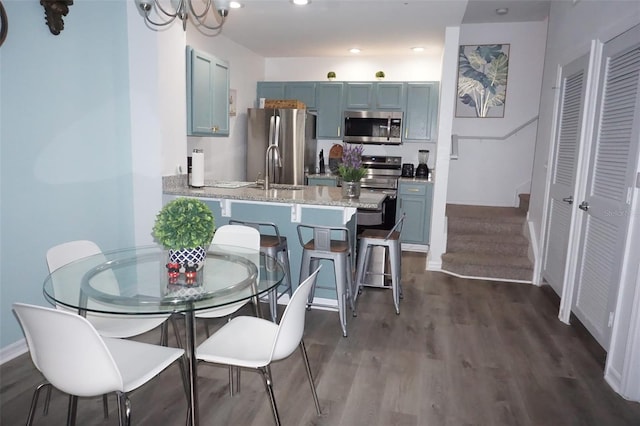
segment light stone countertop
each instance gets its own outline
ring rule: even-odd
[[[342,199],[341,188],[325,186],[299,186],[300,189],[287,189],[277,185],[268,191],[260,188],[250,187],[228,188],[215,187],[216,181],[205,181],[205,188],[191,188],[186,185],[186,175],[163,177],[163,193],[167,195],[185,196],[218,199],[224,199],[292,204],[316,205],[370,209],[380,209],[386,195],[374,192],[362,191],[359,199]],[[253,184],[251,181],[245,184]]]

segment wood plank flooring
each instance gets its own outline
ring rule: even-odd
[[[602,357],[597,356],[597,345],[576,326],[567,326],[557,320],[557,304],[545,289],[525,284],[471,281],[424,270],[424,255],[404,253],[403,260],[404,297],[399,317],[394,314],[391,291],[366,288],[358,300],[358,317],[349,317],[348,338],[342,338],[336,312],[316,310],[307,313],[305,338],[323,412],[317,418],[299,352],[273,366],[274,386],[283,425],[349,426],[367,425],[430,426],[491,425],[640,425],[640,404],[626,401],[612,391],[603,378]],[[227,369],[202,363],[198,368],[201,425],[270,426],[273,422],[267,396],[259,374],[243,370],[241,393],[229,397]],[[132,394],[133,425],[184,425],[186,413],[186,399],[181,389],[178,366],[172,366],[158,377]],[[34,386],[42,380],[26,354],[0,366],[0,424],[9,426],[25,423]],[[117,425],[115,398],[110,397],[110,419],[103,420],[101,398],[79,399],[78,425]],[[48,416],[43,416],[40,402],[35,425],[64,425],[66,415],[66,396],[54,390]],[[157,343],[159,334],[153,331],[140,339]],[[202,326],[198,331],[202,339],[205,330]]]

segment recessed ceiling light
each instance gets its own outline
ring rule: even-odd
[[[310,3],[310,0],[291,0],[293,4],[298,5],[306,5]]]
[[[349,51],[350,53],[357,54],[361,52],[362,51],[358,48],[351,48]]]
[[[237,1],[232,1],[229,3],[229,7],[233,9],[236,9],[244,7],[242,6],[244,5]]]
[[[425,49],[422,47],[413,47],[410,49],[414,52],[423,52]]]
[[[509,9],[507,8],[499,8],[495,10],[495,11],[497,15],[506,15],[508,13]]]

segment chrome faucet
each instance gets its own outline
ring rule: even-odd
[[[278,167],[282,167],[280,152],[278,145],[272,144],[267,147],[265,155],[265,166],[264,189],[269,191],[269,187],[271,178],[269,174],[269,155],[272,150],[275,150],[275,155]]]

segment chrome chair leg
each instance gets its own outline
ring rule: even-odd
[[[131,416],[131,404],[129,399],[125,392],[117,392],[118,402],[119,426],[130,426]]]
[[[303,340],[301,340],[300,344],[300,348],[302,355],[307,375],[311,389],[314,402],[316,409],[317,415],[322,415],[321,410],[317,393],[315,386],[313,377],[312,375],[307,352]]]
[[[36,407],[40,392],[42,388],[47,387],[48,391],[48,398],[50,397],[51,383],[45,382],[37,386],[34,392],[26,424],[27,426],[31,426],[33,424],[33,420]],[[48,399],[45,404],[45,409],[44,414],[47,414],[48,408]]]
[[[281,426],[281,424],[278,412],[274,394],[273,390],[272,381],[270,373],[266,367],[263,367],[258,369],[263,376],[267,392],[269,395],[272,411],[274,419],[276,426]]]
[[[50,405],[51,393],[52,386],[48,386],[47,388],[47,392],[46,396],[45,403],[43,410],[43,414],[46,415],[48,414],[48,410]]]

